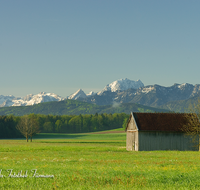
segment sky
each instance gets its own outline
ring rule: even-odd
[[[146,85],[152,85],[157,84],[163,86],[171,86],[175,83],[183,84],[181,83],[200,84],[200,13],[199,9],[200,5],[200,0],[194,0],[120,0],[41,0],[8,0],[0,0],[0,95],[13,95],[18,97],[22,97],[28,94],[37,94],[40,92],[52,92],[65,98],[79,89],[83,89],[85,93],[92,91],[97,92],[101,90],[108,84],[116,80],[127,78],[135,81],[139,79]]]

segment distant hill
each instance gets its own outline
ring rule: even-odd
[[[101,106],[81,101],[66,99],[68,100],[61,101],[47,102],[38,104],[31,106],[22,106],[4,107],[0,108],[0,115],[9,115],[11,114],[16,116],[20,116],[32,113],[50,115],[48,114],[57,115],[74,115],[85,114],[106,113],[121,113],[123,112],[129,114],[134,111],[135,112],[168,112],[168,110],[157,108],[153,108],[148,106],[144,106],[139,104],[131,103],[124,103],[120,104],[118,103],[111,105],[105,105]]]

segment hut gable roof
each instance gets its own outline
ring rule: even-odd
[[[187,124],[187,118],[188,114],[168,113],[139,113],[133,112],[132,114],[134,118],[137,125],[139,131],[166,131],[179,132],[183,132],[183,126]]]

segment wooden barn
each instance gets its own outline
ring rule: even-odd
[[[140,151],[163,150],[189,150],[198,151],[199,149],[198,145],[193,142],[191,137],[187,135],[183,132],[183,126],[186,125],[186,119],[185,114],[170,113],[138,113],[132,112],[129,119],[126,129],[126,149],[129,151]]]

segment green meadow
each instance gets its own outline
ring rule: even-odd
[[[131,152],[126,152],[126,133],[94,133],[72,134],[39,134],[34,138],[32,143],[24,140],[0,140],[0,189],[81,189],[159,189],[200,189],[200,153],[191,151],[153,151]]]

